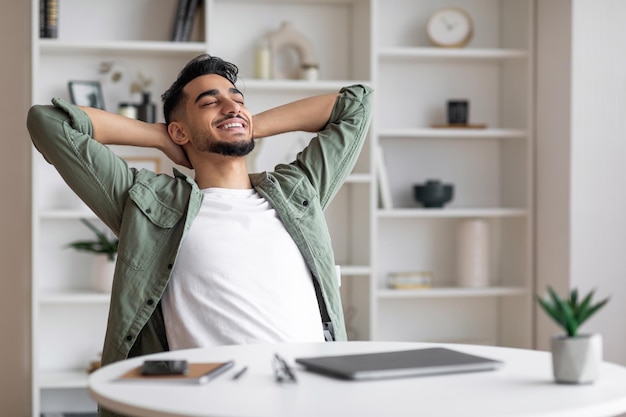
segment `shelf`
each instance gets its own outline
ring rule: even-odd
[[[346,178],[345,183],[348,184],[364,184],[368,183],[372,181],[372,175],[370,174],[351,174]]]
[[[343,87],[356,84],[362,84],[366,85],[370,82],[362,80],[322,80],[318,81],[296,80],[265,80],[240,78],[237,84],[242,89],[244,93],[249,92],[270,92],[272,93],[288,91],[301,92],[317,92],[321,93],[328,92],[337,92]]]
[[[378,55],[381,60],[391,60],[404,59],[408,60],[425,59],[452,59],[475,60],[483,61],[484,60],[495,60],[526,59],[528,56],[528,51],[521,49],[474,48],[461,49],[445,48],[421,47],[398,47],[396,48],[382,48]]]
[[[525,130],[493,128],[479,129],[465,128],[409,128],[405,129],[383,129],[377,134],[382,138],[473,138],[477,138],[482,139],[486,138],[501,139],[522,139],[527,138],[528,134]]]
[[[292,3],[299,4],[310,4],[317,5],[321,4],[338,5],[352,5],[359,2],[364,0],[272,0],[271,3],[283,3],[288,4]],[[266,4],[268,0],[213,0],[217,3],[235,3]]]
[[[117,53],[130,52],[134,54],[149,55],[165,53],[176,54],[202,53],[206,51],[206,44],[197,42],[178,42],[156,41],[78,41],[80,40],[67,41],[55,39],[40,39],[39,42],[41,52],[48,53],[90,53],[95,54],[105,52],[113,52]]]
[[[87,388],[88,374],[86,370],[72,370],[68,371],[41,371],[38,383],[39,387],[43,389],[60,389],[83,388]]]
[[[358,276],[363,275],[363,276],[371,274],[371,269],[369,266],[349,265],[340,265],[340,272],[342,277],[347,276]]]
[[[494,218],[517,217],[523,217],[527,216],[527,210],[520,208],[434,208],[430,209],[418,208],[405,208],[401,209],[388,209],[378,210],[377,214],[379,218]]]
[[[39,218],[43,220],[75,220],[83,218],[88,219],[96,219],[97,217],[93,212],[85,209],[45,209],[38,212]]]
[[[43,292],[38,296],[40,304],[47,304],[51,305],[60,304],[108,304],[110,299],[110,294],[104,293],[99,293],[87,290],[68,291]]]
[[[405,298],[456,298],[479,297],[492,297],[515,296],[522,296],[527,294],[527,289],[520,287],[490,287],[472,288],[450,287],[437,288],[414,290],[405,290],[383,289],[378,290],[377,294],[378,298],[392,299]]]

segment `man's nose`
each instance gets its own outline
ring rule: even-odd
[[[240,104],[233,100],[229,100],[224,107],[224,113],[229,114],[239,114],[241,110],[241,106]]]

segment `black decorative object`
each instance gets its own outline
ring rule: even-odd
[[[447,112],[448,124],[453,125],[464,125],[468,124],[469,120],[469,104],[468,100],[449,100],[447,103]]]
[[[142,92],[142,102],[137,105],[137,119],[150,123],[155,123],[155,105],[151,101],[150,92]]]
[[[439,180],[434,180],[430,179],[424,184],[418,184],[414,185],[414,198],[426,208],[440,208],[453,199],[454,187],[452,184],[444,184]]]

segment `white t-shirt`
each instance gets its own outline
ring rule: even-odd
[[[311,275],[299,250],[268,201],[253,190],[209,188],[204,190],[203,204],[182,243],[162,303],[168,342],[171,350],[231,344],[295,342],[323,342],[324,338],[319,310]]]

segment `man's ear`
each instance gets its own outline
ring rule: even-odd
[[[190,137],[183,125],[179,122],[171,122],[167,127],[169,134],[173,141],[179,145],[183,145],[189,142]]]

